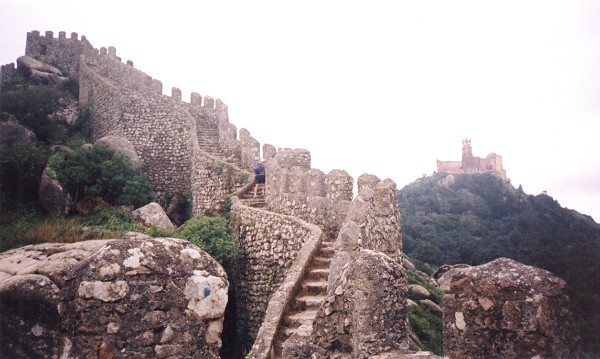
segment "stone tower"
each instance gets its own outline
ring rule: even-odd
[[[462,168],[464,172],[471,172],[477,169],[477,164],[472,153],[471,139],[463,139],[462,141],[463,145],[462,150]]]

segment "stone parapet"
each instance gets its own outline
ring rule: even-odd
[[[343,170],[334,170],[326,175],[320,170],[310,168],[310,154],[305,150],[280,149],[266,160],[266,199],[269,210],[279,213],[296,216],[308,222],[319,225],[323,230],[335,237],[345,217],[352,198],[353,179]]]
[[[445,273],[441,277],[449,277],[441,282],[449,282],[450,292],[443,298],[444,324],[444,353],[449,359],[469,358],[575,358],[577,340],[574,329],[574,322],[571,303],[566,293],[566,282],[545,270],[522,264],[507,258],[500,258],[488,263],[476,267],[464,266]]]
[[[408,351],[407,304],[407,280],[401,264],[380,252],[363,249],[357,252],[353,260],[344,265],[338,276],[330,279],[331,286],[313,324],[313,330],[310,343],[312,358],[322,359],[335,357],[368,358],[393,350]]]
[[[2,65],[0,68],[0,89],[2,88],[2,84],[11,80],[15,77],[16,73],[15,63],[8,63],[10,64]]]
[[[390,180],[381,181],[373,175],[361,175],[358,180],[361,190],[349,207],[337,238],[335,255],[329,268],[327,297],[319,309],[307,345],[315,358],[326,358],[337,355],[359,358],[366,358],[392,350],[396,350],[407,353],[408,349],[407,306],[406,308],[407,282],[402,263],[401,251],[402,247],[398,208],[395,204],[396,184]]]

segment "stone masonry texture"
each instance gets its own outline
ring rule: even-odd
[[[103,240],[87,241],[70,244],[44,244],[28,246],[0,254],[0,330],[2,337],[0,344],[0,358],[168,358],[219,358],[221,335],[229,283],[223,268],[205,252],[191,243],[179,239],[153,238],[136,234],[117,240]]]
[[[450,293],[445,296],[443,301],[444,321],[444,354],[451,359],[468,358],[571,358],[575,352],[574,324],[570,300],[565,293],[566,282],[544,270],[522,264],[507,258],[500,258],[486,264],[474,267],[459,268],[453,275],[450,284]]]

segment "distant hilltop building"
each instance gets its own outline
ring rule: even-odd
[[[443,161],[437,160],[437,172],[454,173],[473,173],[492,172],[496,174],[506,181],[507,179],[506,172],[503,167],[502,162],[502,157],[494,153],[491,153],[484,158],[473,156],[471,144],[471,139],[463,139],[462,156],[462,161]]]

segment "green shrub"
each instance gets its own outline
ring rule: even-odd
[[[36,226],[39,221],[36,212],[32,210],[26,210],[22,211],[12,211],[3,213],[0,217],[0,252],[13,248],[22,246],[19,240],[26,232],[36,227]]]
[[[48,143],[60,143],[69,133],[67,126],[63,124],[62,125],[49,120],[47,117],[60,108],[60,104],[59,100],[64,97],[72,97],[72,95],[66,91],[62,90],[57,86],[33,86],[25,83],[20,85],[8,86],[0,92],[0,112],[5,112],[14,115],[20,124],[33,131],[36,135],[38,140]]]
[[[226,219],[219,217],[215,217],[199,216],[187,221],[181,233],[182,237],[188,240],[201,248],[209,254],[228,270],[232,265],[236,254],[231,233],[231,229]]]
[[[79,84],[77,80],[69,76],[69,78],[58,86],[62,91],[70,93],[74,98],[78,98],[79,96]]]
[[[154,226],[153,226],[148,229],[144,232],[148,235],[155,238],[159,237],[166,238],[182,238],[182,234],[176,229],[169,229],[161,228]]]
[[[39,182],[47,159],[46,151],[35,143],[17,143],[9,147],[0,147],[0,182],[2,186],[1,190],[4,194],[4,204],[5,209],[9,209],[22,208],[37,202]]]
[[[153,195],[150,184],[147,178],[139,169],[135,168],[127,157],[115,152],[104,146],[93,146],[89,148],[77,149],[74,154],[64,153],[58,153],[53,155],[49,163],[57,178],[65,190],[70,193],[75,202],[87,196],[101,196],[107,203],[115,205],[132,205],[136,207],[147,204],[153,199]]]

